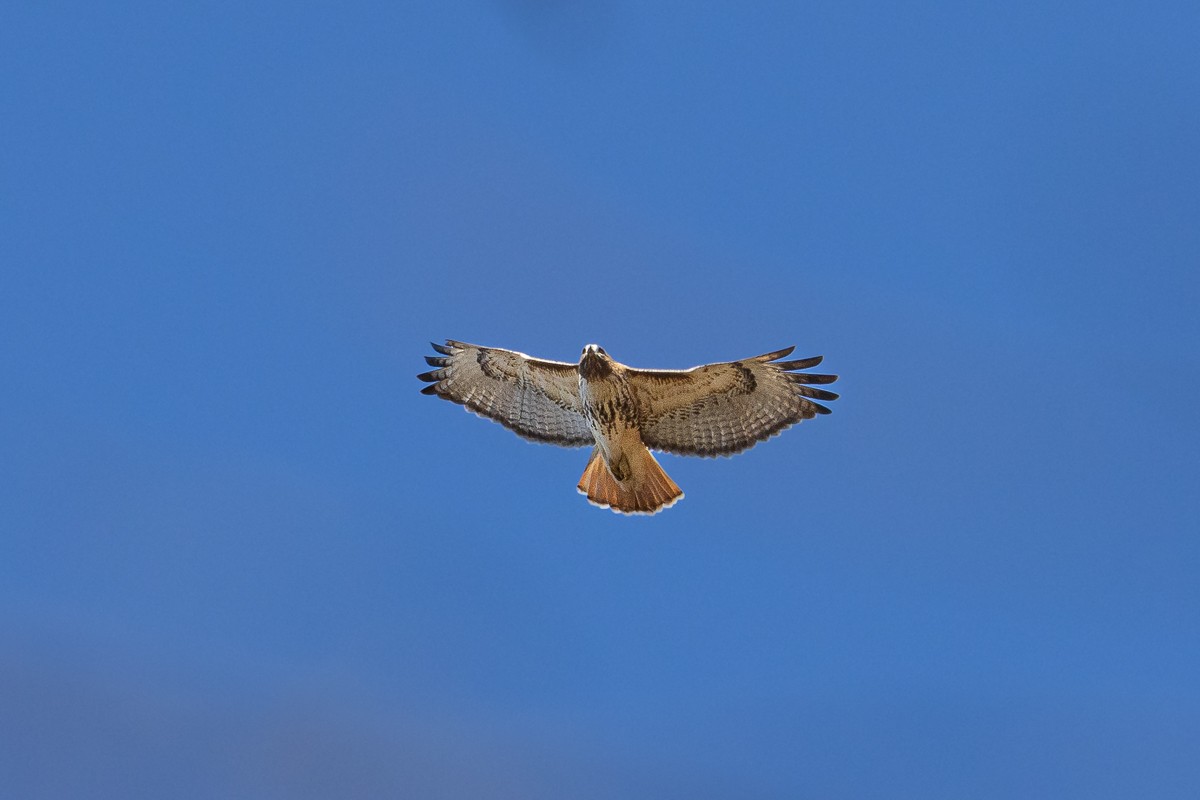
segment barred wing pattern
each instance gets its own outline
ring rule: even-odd
[[[462,405],[480,416],[494,420],[527,439],[570,447],[594,445],[594,439],[583,413],[579,393],[578,372],[574,364],[536,359],[516,351],[483,347],[447,339],[445,345],[430,344],[440,356],[426,356],[427,363],[436,368],[417,377],[430,383],[421,393],[435,395]]]
[[[797,372],[820,364],[822,356],[793,361],[779,361],[795,349],[789,348],[739,361],[711,364],[680,371],[630,370],[629,375],[640,417],[642,441],[652,449],[683,455],[716,456],[738,453],[798,422],[831,411],[814,400],[834,401],[839,395],[810,385],[832,383],[838,376]]]

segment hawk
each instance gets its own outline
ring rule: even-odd
[[[736,361],[703,365],[686,370],[642,370],[616,363],[599,345],[585,345],[578,364],[537,359],[519,352],[446,340],[445,345],[430,344],[439,355],[424,359],[434,370],[416,376],[430,384],[421,391],[462,405],[478,415],[498,422],[526,439],[569,447],[593,446],[591,456],[577,488],[591,503],[618,512],[652,514],[675,503],[684,495],[651,454],[650,449],[682,455],[715,456],[739,453],[799,422],[831,411],[817,401],[834,401],[839,395],[812,385],[833,383],[838,376],[798,371],[818,366],[823,356],[781,362],[795,347]]]

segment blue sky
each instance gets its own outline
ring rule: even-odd
[[[157,4],[58,4],[0,10],[0,584],[0,788],[13,797],[834,798],[1195,797],[1200,788],[1200,544],[1197,539],[1200,258],[1200,14],[1192,3],[826,4],[565,3],[512,0],[477,4]],[[632,366],[679,368],[795,345],[841,376],[834,411],[731,460],[660,459],[688,497],[653,519],[627,519],[589,506],[574,490],[588,453],[537,446],[417,391],[428,340],[449,337],[570,360],[590,341]]]

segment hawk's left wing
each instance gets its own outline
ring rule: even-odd
[[[573,447],[594,444],[594,439],[583,413],[579,392],[578,373],[574,364],[536,359],[515,351],[483,347],[447,339],[445,345],[430,344],[441,356],[426,356],[427,364],[438,368],[417,377],[431,383],[421,393],[435,395],[462,405],[479,415],[497,421],[523,437],[537,441]]]
[[[831,411],[813,400],[836,400],[837,394],[808,385],[835,382],[835,375],[795,372],[820,364],[822,356],[787,362],[779,361],[795,348],[789,348],[740,361],[711,364],[680,371],[630,369],[628,374],[639,410],[642,440],[649,448],[684,455],[717,456],[738,453],[798,422]]]

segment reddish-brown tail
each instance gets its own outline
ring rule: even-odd
[[[652,514],[673,504],[683,497],[683,493],[657,462],[649,450],[642,445],[636,454],[630,455],[630,460],[638,462],[630,465],[630,477],[623,482],[617,481],[608,468],[597,447],[594,451],[577,487],[592,504],[628,514]]]

